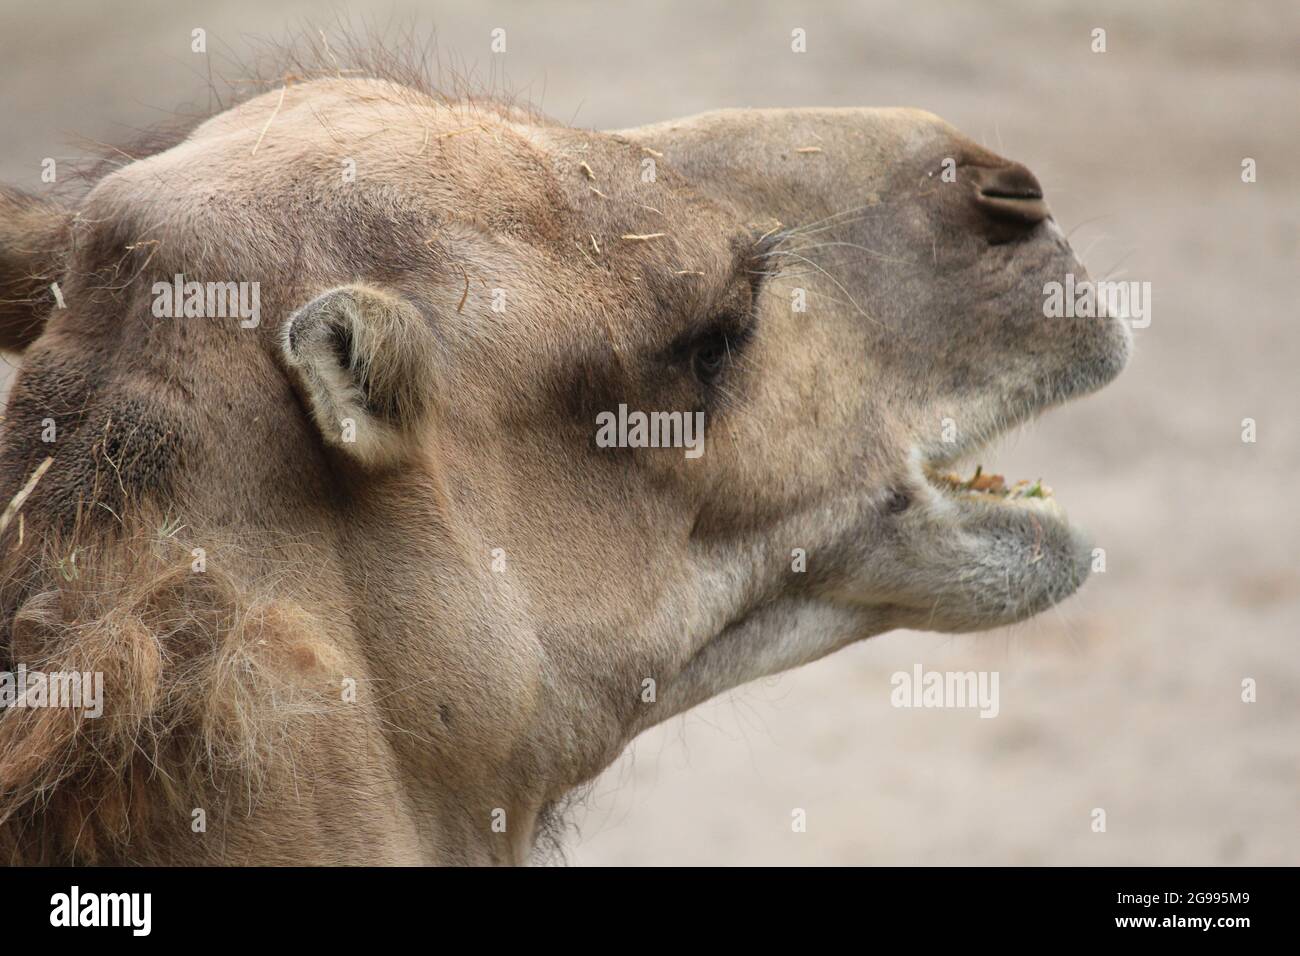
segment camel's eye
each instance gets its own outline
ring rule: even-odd
[[[711,329],[696,338],[689,346],[691,369],[698,381],[705,385],[711,385],[733,365],[744,351],[754,332],[752,319],[749,315],[735,316],[728,314],[716,320]]]
[[[692,368],[697,378],[703,383],[708,384],[714,381],[720,375],[727,363],[729,352],[729,346],[725,336],[717,334],[710,336],[698,344],[692,356]]]

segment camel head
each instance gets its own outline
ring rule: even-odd
[[[0,718],[0,847],[25,859],[182,862],[515,861],[527,856],[549,807],[607,766],[636,734],[719,693],[896,627],[968,633],[1018,622],[1068,597],[1088,575],[1091,545],[1041,486],[954,476],[1005,430],[1109,382],[1126,362],[1130,339],[1119,318],[1045,318],[1045,284],[1087,280],[1030,171],[971,142],[932,114],[904,109],[740,109],[612,133],[568,128],[499,104],[450,101],[380,80],[330,79],[292,84],[211,117],[170,148],[122,163],[69,206],[3,193],[0,216],[0,341],[22,354],[0,449],[0,503],[18,499],[0,529],[0,648],[9,665],[103,671],[104,715],[94,722],[17,710]],[[208,837],[194,835],[193,810],[205,807]]]

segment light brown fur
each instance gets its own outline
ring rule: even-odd
[[[970,631],[1023,619],[1069,594],[1086,576],[1086,540],[1049,512],[951,501],[926,481],[921,464],[945,464],[1043,408],[1101,386],[1123,366],[1128,339],[1114,318],[1054,325],[1039,314],[1042,283],[1079,267],[1053,222],[1009,226],[980,184],[1009,165],[924,112],[890,110],[734,111],[613,134],[563,128],[495,104],[451,101],[383,80],[326,78],[269,92],[209,119],[178,145],[105,175],[67,218],[54,208],[34,227],[30,201],[0,222],[0,277],[43,275],[56,261],[67,309],[16,308],[0,315],[9,347],[27,346],[0,453],[0,494],[8,501],[49,453],[56,461],[0,541],[4,657],[36,666],[103,670],[109,689],[105,717],[90,722],[69,711],[16,710],[0,717],[0,856],[15,862],[308,863],[526,861],[550,808],[609,764],[637,733],[722,691],[898,626]],[[595,414],[618,406],[706,412],[706,454],[595,446]],[[150,285],[173,277],[261,283],[261,324],[152,317]],[[696,361],[715,336],[731,354],[713,386],[698,381]],[[335,434],[335,408],[354,409],[359,442]],[[938,431],[946,415],[961,422],[961,440],[945,448]],[[964,173],[942,185],[936,171],[953,155]],[[790,310],[793,289],[807,289],[809,312]],[[45,418],[59,425],[55,443],[38,440]]]

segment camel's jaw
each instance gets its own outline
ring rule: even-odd
[[[907,467],[915,514],[898,516],[905,536],[903,554],[919,566],[916,577],[929,591],[918,595],[908,621],[913,626],[939,630],[966,631],[1012,624],[1042,611],[1074,593],[1096,566],[1101,554],[1083,530],[1071,522],[1041,475],[1010,481],[984,465],[989,444],[1047,408],[1098,390],[1115,377],[1127,362],[1131,341],[1128,328],[1113,319],[1109,335],[1097,337],[1098,348],[1079,356],[1077,362],[1018,394],[1035,398],[1013,402],[986,400],[966,418],[978,424],[964,441],[929,443],[914,450]]]
[[[923,620],[912,621],[914,626],[944,630],[974,630],[1012,624],[1042,611],[1072,594],[1089,575],[1094,559],[1093,545],[1087,534],[1070,520],[1048,486],[1039,478],[1011,482],[978,466],[966,475],[919,461],[916,468],[922,489],[917,495],[919,551],[933,557],[932,574],[943,580],[930,604],[922,603]]]

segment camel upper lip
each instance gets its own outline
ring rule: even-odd
[[[923,469],[931,473],[968,470],[986,462],[992,445],[1034,419],[1049,408],[1049,403],[1006,411],[983,426],[967,427],[954,442],[939,441],[927,443],[920,448],[920,458]]]

